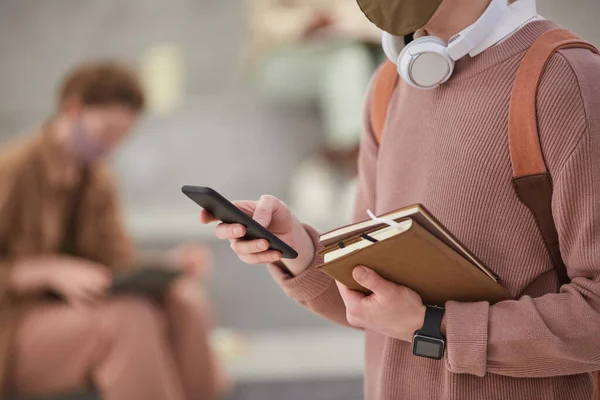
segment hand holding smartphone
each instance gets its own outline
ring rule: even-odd
[[[290,259],[296,259],[299,255],[294,249],[270,231],[261,225],[243,211],[214,190],[208,187],[192,186],[184,186],[181,191],[197,204],[206,210],[219,220],[228,224],[238,224],[243,225],[246,229],[246,234],[242,239],[249,240],[263,239],[268,241],[270,250],[275,250],[280,252],[283,258]]]

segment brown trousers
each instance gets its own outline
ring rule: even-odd
[[[93,309],[79,309],[60,303],[45,303],[27,313],[17,329],[8,368],[8,388],[11,395],[34,396],[76,391],[93,385],[105,400],[188,400],[213,399],[216,395],[215,361],[209,346],[210,319],[209,308],[195,284],[187,280],[181,280],[172,287],[162,307],[141,297],[121,297],[108,300],[100,307]]]

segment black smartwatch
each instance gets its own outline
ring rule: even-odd
[[[438,360],[442,359],[444,355],[446,344],[445,338],[441,332],[441,326],[444,314],[444,308],[436,306],[427,306],[425,318],[423,327],[419,330],[416,331],[413,337],[413,354],[417,356]]]

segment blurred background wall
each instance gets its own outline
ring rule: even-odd
[[[267,192],[286,200],[289,192],[289,180],[301,160],[318,149],[323,140],[318,115],[310,106],[284,111],[271,109],[258,102],[240,72],[239,59],[246,34],[243,6],[239,0],[0,0],[0,141],[33,128],[51,114],[57,82],[72,65],[89,58],[116,57],[136,65],[152,80],[164,68],[176,68],[182,81],[167,83],[182,88],[176,107],[167,113],[149,115],[113,162],[119,173],[128,224],[141,246],[166,247],[182,240],[203,239],[214,249],[217,272],[210,287],[220,325],[266,337],[273,332],[319,332],[332,326],[290,302],[270,279],[264,268],[243,266],[232,254],[227,244],[217,243],[210,232],[197,224],[198,209],[179,192],[183,184],[211,185],[231,199],[255,198]],[[540,14],[560,22],[600,46],[600,2],[596,0],[538,0]],[[314,221],[324,230],[338,222],[333,221]],[[351,332],[348,343],[360,343],[360,334]]]

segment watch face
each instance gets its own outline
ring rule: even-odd
[[[443,357],[445,346],[444,340],[420,336],[421,335],[415,335],[413,342],[413,353],[418,356],[435,359],[440,359]]]

